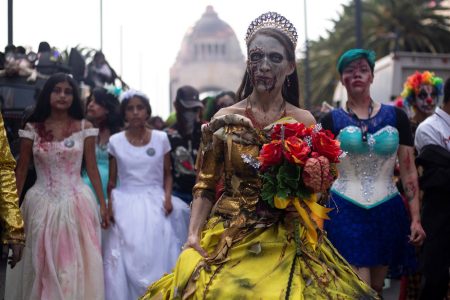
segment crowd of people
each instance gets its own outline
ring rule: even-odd
[[[248,59],[242,82],[236,93],[227,90],[201,100],[197,89],[187,84],[179,88],[173,101],[175,113],[168,121],[152,114],[151,101],[144,93],[132,89],[122,90],[104,86],[115,73],[107,65],[102,53],[98,52],[89,69],[93,72],[90,95],[83,101],[77,81],[66,73],[49,74],[34,107],[24,120],[20,135],[20,151],[16,165],[9,149],[3,123],[0,117],[1,185],[0,214],[3,224],[3,241],[10,249],[9,266],[7,270],[5,299],[297,299],[381,299],[385,277],[402,278],[402,299],[445,299],[449,287],[450,235],[449,178],[450,172],[450,79],[444,81],[430,72],[414,73],[405,82],[401,100],[390,106],[371,98],[370,89],[374,76],[375,52],[363,49],[350,49],[341,55],[337,65],[340,80],[347,92],[348,100],[341,109],[328,106],[318,121],[308,110],[299,109],[299,84],[295,54],[297,34],[294,26],[280,14],[269,12],[258,17],[249,26],[246,37]],[[270,141],[275,124],[300,124],[312,131],[326,130],[326,136],[336,138],[342,151],[332,186],[318,190],[321,200],[299,208],[292,204],[282,211],[263,202],[264,193],[258,159],[262,145]],[[35,182],[26,184],[31,164],[36,172]],[[317,213],[325,220],[324,225],[317,221]],[[439,97],[443,93],[443,103],[439,108]],[[24,194],[20,209],[18,197]],[[279,194],[271,201],[281,201]]]

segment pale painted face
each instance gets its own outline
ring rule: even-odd
[[[50,95],[50,106],[52,110],[64,111],[68,110],[71,106],[73,101],[73,91],[72,87],[67,81],[63,81],[56,84],[53,89]]]
[[[91,100],[87,106],[86,117],[91,120],[97,122],[105,120],[107,116],[108,112],[108,110],[102,106],[97,103],[94,96],[92,96]]]
[[[248,47],[248,58],[247,63],[248,69],[252,82],[254,88],[261,92],[270,92],[277,88],[281,89],[286,77],[294,71],[295,65],[287,60],[286,50],[278,40],[272,37],[262,34],[256,34],[255,38],[251,42]]]
[[[130,127],[139,127],[145,125],[149,117],[150,117],[146,107],[143,102],[143,100],[137,97],[132,97],[129,101],[126,107],[125,114],[125,118],[128,123]]]
[[[438,97],[436,89],[431,85],[421,85],[419,92],[416,96],[415,107],[419,110],[426,114],[431,115],[434,111],[436,107],[438,101]]]
[[[341,77],[341,82],[345,87],[349,94],[360,94],[365,93],[369,94],[370,86],[373,81],[373,77],[372,72],[368,63],[366,59],[360,58],[350,63],[343,71]]]

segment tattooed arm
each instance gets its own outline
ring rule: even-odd
[[[415,245],[419,245],[422,243],[426,236],[421,224],[420,213],[418,178],[417,172],[414,161],[414,156],[413,147],[403,145],[399,145],[398,155],[400,170],[400,176],[409,205],[411,217],[411,231],[410,242]]]

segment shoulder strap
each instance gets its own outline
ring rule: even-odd
[[[81,129],[83,132],[85,125],[85,119],[82,119],[81,124]]]

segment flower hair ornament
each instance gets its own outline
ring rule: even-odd
[[[436,90],[438,96],[442,94],[443,82],[442,78],[435,76],[434,72],[426,71],[422,73],[416,71],[413,75],[409,76],[404,84],[404,88],[401,95],[405,101],[409,103],[403,103],[406,104],[411,104],[411,100],[419,94],[421,85],[429,85],[433,86]]]
[[[290,40],[295,48],[297,43],[297,39],[298,37],[296,29],[292,23],[283,16],[275,12],[268,12],[261,15],[253,21],[251,23],[247,31],[245,39],[247,46],[254,35],[261,29],[267,28],[274,29],[278,30],[285,34]]]
[[[104,87],[107,93],[112,95],[118,98],[120,97],[123,91],[121,87],[118,87],[112,84],[105,84]]]
[[[136,96],[137,96],[144,99],[149,102],[149,98],[143,93],[139,91],[132,89],[131,89],[122,93],[120,97],[120,101],[122,102],[122,101],[130,99]]]

